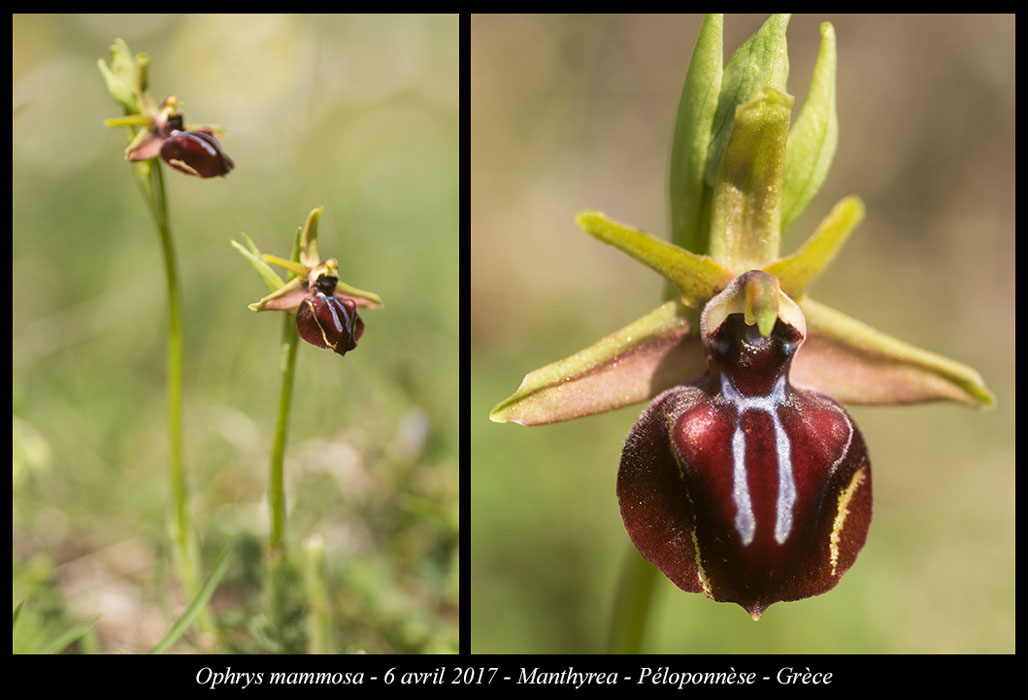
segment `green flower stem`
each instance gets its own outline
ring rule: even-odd
[[[165,272],[168,300],[167,383],[169,460],[168,469],[171,497],[170,535],[176,548],[176,561],[182,585],[188,599],[193,599],[201,588],[201,567],[196,534],[190,513],[182,450],[182,413],[183,353],[182,344],[181,291],[177,262],[170,227],[166,195],[161,167],[154,159],[135,164],[136,175],[154,219],[160,237]],[[198,619],[198,628],[204,636],[213,636],[217,630],[209,609],[203,608]]]
[[[283,314],[281,368],[282,381],[277,421],[270,469],[268,494],[270,514],[270,525],[269,546],[273,557],[279,554],[284,547],[286,516],[286,508],[284,484],[284,457],[288,432],[288,425],[295,371],[297,348],[299,339],[294,311]]]
[[[623,562],[611,623],[607,653],[636,654],[640,653],[648,622],[649,614],[658,576],[658,569],[640,555],[634,546],[630,544]]]
[[[268,618],[284,642],[294,607],[290,600],[292,588],[292,572],[287,558],[285,534],[286,522],[286,504],[284,478],[284,458],[288,435],[288,427],[299,337],[296,329],[295,312],[283,313],[281,351],[281,373],[282,379],[278,414],[269,475],[268,496],[270,523],[265,584],[265,596]]]

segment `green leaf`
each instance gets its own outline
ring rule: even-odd
[[[149,653],[160,653],[176,642],[192,623],[209,601],[227,568],[231,551],[231,547],[226,547],[216,563],[212,572],[187,609],[169,630],[161,641]]]
[[[834,29],[830,23],[821,24],[821,44],[805,102],[789,134],[787,147],[781,205],[781,228],[783,232],[800,216],[817,193],[826,177],[835,153],[838,141],[838,121],[836,107],[836,39]]]
[[[902,404],[938,400],[951,400],[977,407],[992,407],[996,401],[977,372],[968,366],[903,342],[807,297],[799,303],[807,319],[808,335],[793,364],[791,377],[797,384],[813,387],[845,403],[872,405]]]
[[[840,201],[820,224],[817,230],[799,250],[791,256],[777,260],[765,266],[764,270],[777,276],[781,281],[782,289],[791,297],[798,300],[805,294],[809,285],[831,261],[854,229],[864,218],[865,208],[861,200],[853,195]]]
[[[669,301],[621,330],[566,358],[529,373],[514,394],[494,407],[489,417],[495,422],[515,422],[525,425],[548,424],[611,410],[649,399],[670,387],[692,379],[706,370],[706,363],[699,341],[693,331],[698,327],[699,311],[675,301]]]
[[[705,176],[708,184],[713,186],[721,165],[722,156],[730,135],[738,106],[750,101],[759,88],[769,88],[785,94],[788,74],[788,61],[786,37],[786,29],[790,18],[789,14],[776,14],[768,18],[763,25],[734,52],[724,68],[719,99],[709,151]]]
[[[705,181],[709,147],[721,89],[723,63],[722,14],[705,15],[690,61],[679,104],[670,158],[669,197],[671,241],[686,250],[698,254],[706,254],[708,250],[711,187]]]
[[[778,257],[780,234],[780,199],[789,121],[793,97],[775,90],[760,88],[749,102],[739,106],[714,187],[711,217],[710,256],[734,274],[761,267]]]
[[[605,215],[595,212],[583,212],[576,217],[576,221],[584,231],[600,240],[621,250],[659,273],[677,286],[685,303],[691,306],[700,306],[731,282],[732,275],[709,257],[698,255],[644,232],[610,220]]]

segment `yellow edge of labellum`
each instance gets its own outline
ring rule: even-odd
[[[701,553],[696,530],[695,521],[690,532],[694,548],[694,555],[696,559],[697,569],[697,574],[705,595],[710,599],[714,599],[710,587],[708,579],[702,564]]]
[[[201,177],[198,171],[186,163],[180,160],[176,159],[171,159],[168,161],[170,165],[175,165],[186,170],[190,173],[198,177]]]
[[[855,473],[846,489],[839,495],[837,512],[830,538],[830,552],[832,575],[836,574],[839,552],[839,542],[844,524],[848,514],[848,506],[857,488],[864,482],[864,467]]]

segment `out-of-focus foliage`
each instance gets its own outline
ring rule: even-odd
[[[1008,652],[1013,650],[1014,571],[1013,94],[1014,21],[1012,16],[793,16],[788,31],[791,93],[802,103],[818,48],[820,22],[832,21],[838,38],[839,147],[824,187],[783,240],[783,250],[793,250],[840,198],[857,192],[867,205],[867,217],[847,245],[845,265],[830,268],[811,288],[819,300],[920,346],[936,349],[978,369],[997,394],[997,409],[981,413],[945,405],[851,410],[866,439],[874,469],[875,515],[866,546],[843,582],[827,596],[775,607],[756,624],[734,605],[715,605],[661,580],[644,651],[703,653],[766,652]],[[528,428],[490,423],[489,412],[530,371],[620,328],[662,301],[663,281],[580,232],[573,217],[582,210],[597,210],[657,235],[667,235],[667,170],[674,118],[700,16],[477,16],[472,18],[472,372],[471,419],[473,652],[597,652],[604,648],[619,568],[629,549],[614,490],[621,446],[641,406],[557,425]],[[725,47],[739,46],[767,17],[725,17]],[[909,265],[916,252],[931,251],[931,265]],[[877,283],[897,276],[899,287]]]
[[[125,134],[102,123],[119,112],[95,67],[116,36],[151,56],[150,86],[155,96],[178,95],[189,121],[224,127],[222,143],[237,165],[229,177],[206,182],[166,172],[171,221],[181,267],[184,307],[186,464],[207,573],[228,540],[235,538],[232,562],[212,602],[216,612],[234,630],[227,638],[235,651],[269,650],[247,621],[260,606],[261,550],[267,528],[265,489],[277,405],[280,323],[246,308],[267,290],[228,243],[245,231],[265,251],[288,254],[297,225],[315,205],[326,207],[318,242],[325,255],[338,258],[343,279],[382,294],[386,307],[364,315],[367,327],[358,349],[345,357],[301,346],[286,464],[290,546],[299,558],[302,540],[317,533],[323,538],[326,585],[337,651],[455,651],[457,646],[459,82],[457,16],[18,16],[13,17],[13,253],[14,553],[17,571],[44,560],[52,573],[46,585],[15,576],[15,600],[26,599],[22,614],[51,615],[57,632],[96,613],[102,616],[94,628],[101,651],[137,651],[153,647],[185,605],[170,573],[165,531],[165,291],[156,233],[124,156]]]

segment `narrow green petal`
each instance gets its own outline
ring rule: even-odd
[[[515,422],[525,425],[548,424],[611,410],[649,399],[666,389],[694,378],[705,370],[706,363],[699,340],[692,331],[698,326],[699,311],[675,301],[669,301],[626,327],[569,357],[529,373],[516,392],[493,409],[489,417],[495,422]]]
[[[978,407],[992,407],[996,401],[978,373],[970,367],[903,342],[808,298],[799,303],[807,319],[808,335],[794,362],[791,377],[795,382],[824,392],[845,403],[876,405],[910,403],[937,400],[950,400]]]
[[[838,141],[838,121],[836,107],[836,41],[834,29],[830,23],[821,24],[821,44],[805,102],[789,134],[787,147],[781,205],[781,230],[785,232],[803,212],[819,190],[826,177],[835,153]]]
[[[104,125],[110,127],[128,126],[135,127],[150,127],[153,122],[153,118],[149,115],[137,114],[131,114],[123,117],[113,118],[104,120]]]
[[[311,270],[311,266],[291,260],[281,258],[277,256],[269,254],[264,254],[262,259],[277,266],[288,270],[299,277],[306,279]]]
[[[671,240],[677,245],[695,254],[706,254],[708,250],[711,187],[704,180],[711,136],[721,88],[723,64],[722,14],[705,15],[693,52],[679,103],[670,158],[669,197]]]
[[[711,217],[710,255],[717,262],[735,274],[759,268],[778,257],[780,233],[780,199],[789,121],[793,98],[781,92],[762,88],[757,91],[752,100],[739,106],[714,188]]]
[[[786,30],[790,18],[789,14],[777,14],[769,17],[761,27],[736,50],[725,65],[707,165],[706,180],[709,185],[713,185],[719,170],[722,156],[729,138],[738,106],[749,101],[759,88],[769,88],[785,94],[789,67],[787,51]]]
[[[675,245],[644,232],[610,220],[605,215],[595,212],[583,212],[576,217],[576,221],[585,232],[610,245],[628,254],[662,275],[678,287],[685,302],[692,306],[700,306],[731,282],[732,275],[710,258],[692,253]]]
[[[861,200],[853,195],[841,200],[825,218],[811,237],[798,251],[791,256],[777,260],[765,266],[764,270],[777,276],[781,281],[782,289],[793,299],[801,299],[810,284],[831,261],[854,229],[864,218],[865,208]]]

